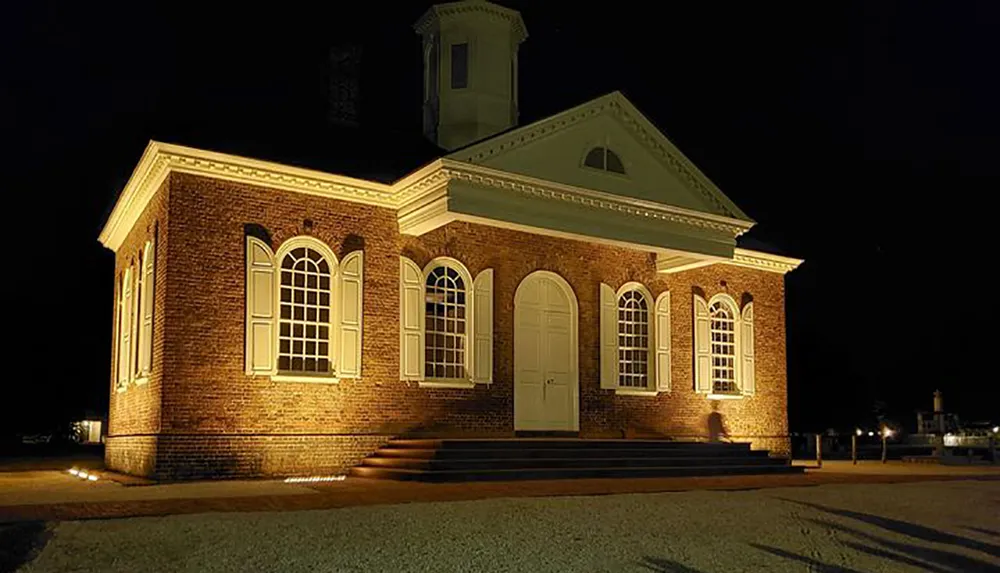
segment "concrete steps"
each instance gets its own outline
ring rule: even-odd
[[[430,481],[459,481],[636,477],[701,476],[789,473],[800,473],[803,468],[790,466],[785,458],[770,458],[767,451],[751,451],[747,443],[717,443],[675,442],[667,440],[600,440],[523,438],[490,440],[474,439],[401,439],[392,441],[349,472],[352,476],[379,479]]]

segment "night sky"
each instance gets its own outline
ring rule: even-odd
[[[520,49],[521,120],[528,123],[618,88],[758,224],[749,236],[807,263],[786,277],[791,429],[851,428],[880,409],[911,426],[915,409],[930,409],[933,389],[944,390],[947,408],[967,419],[998,419],[997,394],[994,211],[1000,180],[999,12],[994,2],[739,3],[735,2],[658,3],[654,14],[642,3],[587,4],[537,1],[501,2],[522,12],[530,36]],[[23,429],[107,408],[113,301],[113,256],[96,237],[148,139],[181,124],[224,134],[251,131],[292,133],[326,121],[327,56],[332,45],[362,45],[361,125],[420,133],[422,77],[420,40],[410,27],[429,4],[370,2],[346,11],[338,1],[304,9],[277,2],[260,11],[247,2],[226,10],[180,3],[38,2],[6,7],[0,24],[4,69],[0,98],[5,138],[14,152],[5,179],[8,269],[5,283],[14,318],[8,330],[3,424]]]

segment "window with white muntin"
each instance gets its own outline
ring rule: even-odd
[[[266,242],[255,237],[247,237],[246,302],[246,374],[269,375],[272,380],[294,382],[332,382],[344,378],[360,378],[361,371],[363,251],[350,252],[340,261],[327,245],[314,237],[300,236],[286,240],[274,253]]]
[[[330,356],[332,281],[330,263],[318,249],[307,246],[294,248],[281,259],[278,372],[331,374],[333,365]]]
[[[654,394],[670,391],[671,370],[670,363],[670,294],[666,291],[654,300],[648,289],[638,282],[625,283],[617,292],[603,282],[600,286],[601,312],[601,388],[614,389],[619,394]]]
[[[710,322],[712,372],[711,377],[713,394],[738,394],[739,390],[736,383],[736,353],[735,310],[726,302],[721,300],[714,302],[709,308]]]
[[[425,379],[466,379],[467,336],[467,297],[466,286],[468,282],[462,271],[442,262],[428,271],[425,286]]]
[[[752,395],[755,391],[755,369],[753,323],[753,302],[748,302],[740,311],[735,299],[724,293],[719,293],[707,301],[699,295],[694,294],[695,376],[695,391],[720,399]]]
[[[400,375],[402,380],[417,381],[421,386],[469,388],[478,383],[492,382],[493,311],[492,307],[493,269],[485,269],[474,278],[462,263],[450,257],[436,257],[422,269],[407,257],[400,257]]]
[[[643,289],[632,287],[618,295],[618,337],[619,385],[624,388],[646,389],[649,384],[649,356],[651,335],[649,315],[649,297],[643,293]]]

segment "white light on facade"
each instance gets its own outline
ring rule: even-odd
[[[857,429],[856,430],[856,434],[857,436],[861,436],[863,434],[863,430],[859,428]]]
[[[80,472],[76,468],[72,468],[68,470],[68,474],[69,473],[75,476],[78,476]]]
[[[870,437],[874,436],[874,432],[873,431],[869,431],[868,434],[869,438]]]

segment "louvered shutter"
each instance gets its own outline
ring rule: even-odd
[[[494,273],[493,269],[485,269],[475,278],[473,289],[473,314],[474,341],[473,350],[473,381],[479,383],[491,383],[493,370],[493,281]]]
[[[154,296],[155,266],[155,239],[146,243],[143,258],[143,279],[141,283],[142,287],[140,296],[142,301],[141,318],[141,329],[139,353],[139,368],[141,376],[146,376],[150,373],[152,366],[153,328]]]
[[[133,271],[131,267],[125,271],[121,288],[121,306],[119,340],[118,382],[120,387],[125,387],[130,380],[131,368],[132,317],[133,319],[132,296]]]
[[[425,303],[423,275],[419,267],[411,260],[400,256],[400,380],[423,380],[425,360],[424,351],[424,307]]]
[[[670,306],[670,291],[662,293],[657,299],[655,306],[655,366],[656,386],[657,392],[669,392],[671,388],[671,329]]]
[[[361,377],[362,357],[363,290],[363,252],[359,250],[350,253],[342,260],[340,270],[340,287],[341,298],[339,311],[340,321],[340,351],[337,375],[342,378],[357,378]]]
[[[601,389],[618,389],[618,342],[617,299],[615,292],[608,284],[600,283],[600,365]]]
[[[696,293],[693,297],[694,331],[694,354],[695,388],[696,392],[705,393],[711,393],[712,388],[711,375],[711,352],[710,329],[710,317],[707,301]]]
[[[741,367],[742,384],[741,385],[742,393],[746,395],[753,395],[755,392],[755,375],[754,324],[753,326],[754,317],[753,302],[749,302],[744,308],[742,312],[741,331],[741,336],[740,343],[742,356]]]
[[[276,349],[275,334],[275,266],[273,253],[268,245],[255,237],[247,237],[246,260],[246,336],[245,363],[247,374],[267,374],[274,373],[276,369],[275,353]]]

